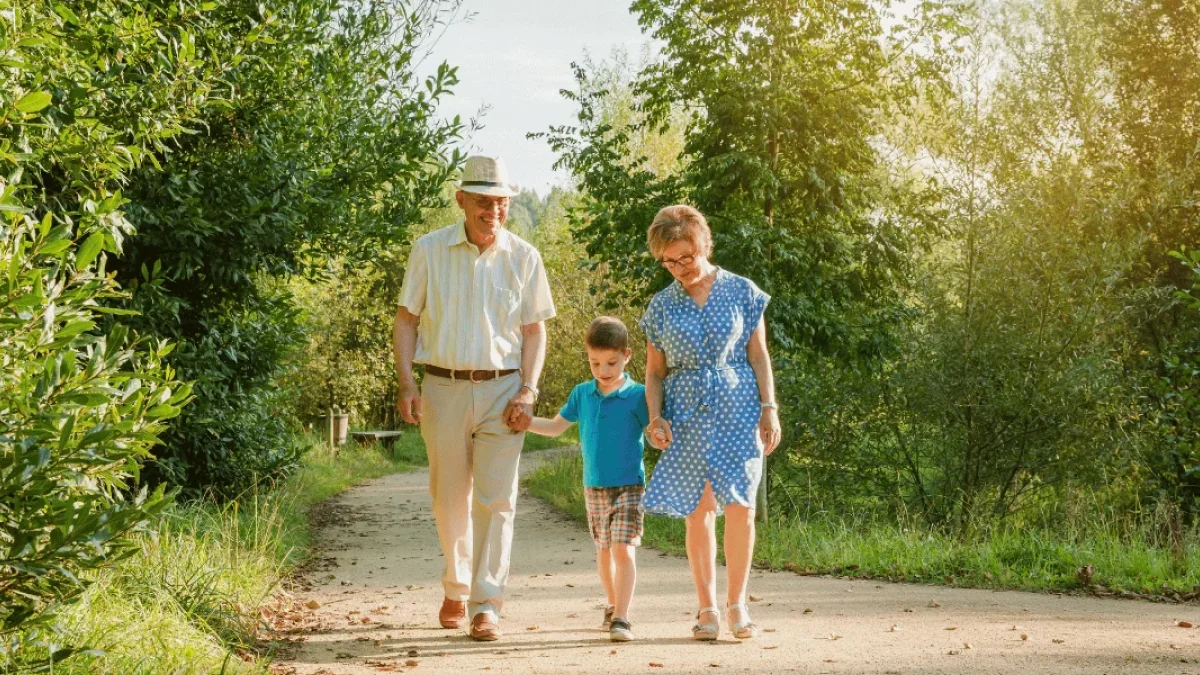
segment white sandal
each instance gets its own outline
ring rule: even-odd
[[[758,637],[760,633],[759,627],[750,620],[748,608],[744,602],[732,605],[727,605],[726,612],[727,610],[729,621],[729,627],[735,638],[744,640]],[[742,610],[747,620],[742,622],[733,622],[733,610]]]
[[[697,623],[692,627],[693,639],[703,641],[713,641],[718,639],[720,628],[720,613],[716,606],[710,606],[699,610],[696,615]],[[707,613],[711,613],[716,615],[716,620],[711,623],[699,623],[700,616]]]

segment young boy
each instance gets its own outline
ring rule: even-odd
[[[596,546],[599,575],[607,598],[605,624],[613,641],[629,641],[634,639],[628,615],[636,579],[635,550],[642,540],[644,511],[642,506],[645,478],[643,459],[643,430],[649,423],[644,386],[633,381],[623,370],[631,357],[626,326],[619,320],[611,317],[599,317],[590,324],[585,340],[588,359],[594,379],[576,386],[554,420],[537,417],[530,424],[529,431],[548,436],[559,436],[573,423],[579,422],[584,468],[584,486],[590,530]]]

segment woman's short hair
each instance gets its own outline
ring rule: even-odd
[[[654,257],[659,257],[662,251],[675,241],[684,240],[690,241],[696,248],[698,254],[706,257],[711,255],[713,246],[711,232],[706,219],[702,213],[695,208],[687,205],[674,205],[662,208],[656,215],[649,228],[647,236],[649,250]]]
[[[617,318],[609,316],[601,316],[592,321],[586,333],[585,342],[587,346],[596,349],[616,350],[623,352],[629,348],[628,332],[626,326]]]

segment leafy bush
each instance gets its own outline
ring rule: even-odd
[[[131,325],[180,344],[170,361],[183,378],[196,381],[197,404],[180,416],[148,471],[148,479],[181,485],[190,496],[210,490],[229,497],[295,467],[298,453],[283,440],[288,409],[275,384],[303,343],[293,298],[280,279],[324,267],[329,258],[344,256],[349,266],[372,259],[380,249],[404,240],[409,227],[420,222],[424,208],[441,202],[441,187],[460,159],[449,147],[463,126],[458,120],[441,121],[436,103],[456,81],[454,70],[444,65],[426,79],[414,75],[422,44],[457,3],[421,2],[380,3],[356,0],[303,0],[269,8],[258,3],[231,1],[215,10],[221,15],[245,17],[252,41],[240,54],[232,36],[216,48],[239,59],[222,74],[232,94],[165,158],[163,169],[138,171],[127,189],[129,218],[138,231],[115,266],[118,280],[133,291],[129,305],[142,314]]]
[[[4,56],[0,157],[12,172],[3,180],[0,206],[0,416],[0,632],[7,661],[26,643],[43,643],[52,660],[64,656],[51,631],[54,610],[80,593],[82,574],[128,554],[127,533],[142,528],[165,504],[163,490],[134,492],[140,465],[191,393],[163,363],[171,348],[164,341],[131,339],[128,327],[104,318],[124,312],[103,306],[122,297],[106,268],[133,230],[121,211],[126,202],[118,187],[142,162],[153,162],[214,103],[225,97],[218,74],[226,67],[208,51],[212,37],[227,27],[205,14],[207,3],[104,0],[82,5],[26,0],[0,14],[0,51]]]

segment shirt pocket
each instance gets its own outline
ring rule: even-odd
[[[520,295],[515,291],[501,287],[492,287],[492,303],[497,321],[495,328],[500,334],[512,336],[519,333],[521,328],[520,317]]]

